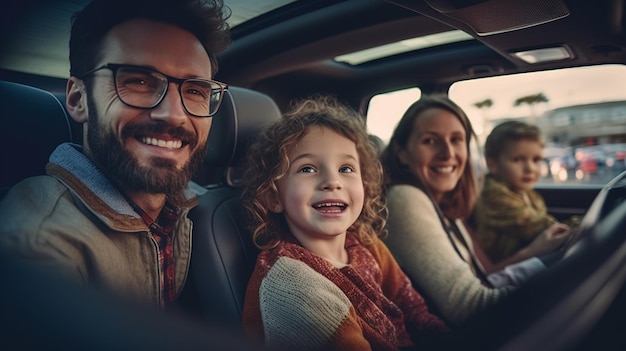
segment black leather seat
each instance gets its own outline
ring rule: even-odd
[[[246,287],[257,257],[258,249],[253,245],[250,233],[245,226],[244,213],[240,201],[239,176],[244,165],[245,154],[250,142],[265,125],[281,118],[279,109],[272,99],[266,95],[247,89],[231,87],[227,93],[218,113],[214,118],[209,140],[206,162],[207,172],[220,172],[220,178],[211,184],[203,184],[207,192],[201,196],[199,205],[189,213],[194,224],[191,265],[187,283],[180,300],[185,310],[191,311],[205,320],[231,327],[236,330],[241,330],[241,316]]]
[[[26,177],[44,174],[48,158],[57,145],[67,141],[72,141],[72,131],[70,125],[70,121],[62,104],[55,96],[48,92],[37,88],[7,81],[0,81],[0,116],[3,120],[3,135],[0,139],[0,162],[3,170],[0,174],[0,198],[4,197],[10,187]]]

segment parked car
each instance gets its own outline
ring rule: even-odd
[[[585,149],[549,159],[549,169],[554,180],[537,185],[551,214],[562,220],[573,215],[586,215],[579,234],[564,250],[565,258],[500,304],[462,328],[464,348],[488,350],[551,350],[624,349],[626,258],[624,173],[626,130],[626,102],[626,7],[622,1],[558,0],[549,1],[449,0],[370,0],[244,1],[224,0],[231,8],[232,46],[219,56],[220,67],[215,78],[230,85],[232,103],[221,106],[220,114],[251,120],[262,119],[268,101],[284,112],[293,100],[315,94],[332,94],[364,114],[370,132],[385,142],[405,108],[422,94],[447,93],[470,114],[481,143],[496,122],[506,119],[521,119],[541,125],[550,141],[562,148],[574,148],[590,138],[612,145],[607,152],[589,152]],[[217,201],[202,204],[198,210],[212,213],[195,224],[192,271],[184,297],[186,312],[197,319],[235,326],[239,321],[244,290],[256,254],[239,222],[234,207],[238,200],[237,183],[222,178],[236,174],[246,147],[244,141],[233,141],[227,117],[215,118],[211,138],[224,138],[232,148],[214,159],[193,178]],[[0,5],[0,80],[41,88],[63,101],[69,69],[67,50],[71,15],[89,0],[23,1],[9,0]],[[4,173],[15,176],[1,187],[10,187],[19,174],[16,160],[29,163],[29,145],[4,145],[0,153]],[[604,169],[612,169],[599,183],[581,182]],[[594,114],[610,100],[614,114]],[[3,115],[3,125],[17,125],[13,115]],[[74,130],[73,141],[80,142],[80,131]],[[27,135],[26,125],[15,132]],[[592,78],[602,78],[598,86]],[[44,172],[42,163],[35,170]]]
[[[563,182],[570,181],[575,179],[576,168],[578,164],[573,154],[569,152],[562,156],[557,156],[549,160],[549,164],[550,174],[554,182],[558,183]]]
[[[575,170],[576,179],[584,181],[593,181],[599,183],[605,183],[625,170],[624,163],[624,156],[626,147],[622,144],[602,144],[577,148],[575,154],[576,163]]]

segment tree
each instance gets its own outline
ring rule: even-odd
[[[493,107],[492,106],[493,104],[493,102],[490,98],[474,103],[474,106],[480,109]]]
[[[479,101],[474,103],[473,105],[482,111],[482,124],[480,128],[479,136],[481,136],[486,133],[487,133],[487,126],[490,119],[486,110],[490,109],[493,105],[493,100],[489,98],[486,99],[481,101]]]
[[[530,107],[531,113],[529,118],[533,124],[536,117],[535,105],[539,103],[545,103],[549,102],[548,98],[542,93],[537,94],[529,95],[518,98],[515,100],[514,105],[516,107],[521,105],[526,104]]]

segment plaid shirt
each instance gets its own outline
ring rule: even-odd
[[[173,254],[173,240],[171,233],[174,225],[177,221],[179,216],[179,209],[167,201],[156,221],[149,216],[138,206],[131,202],[131,204],[135,210],[141,217],[148,226],[158,245],[159,249],[160,280],[161,284],[162,297],[165,307],[173,303],[176,299],[174,259]]]

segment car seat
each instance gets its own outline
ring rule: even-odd
[[[51,153],[59,144],[72,140],[72,132],[69,119],[62,103],[52,94],[44,90],[21,84],[5,81],[0,81],[0,115],[4,120],[2,138],[0,138],[0,162],[3,166],[3,170],[0,174],[0,198],[2,198],[14,184],[27,177],[45,174],[45,166]]]
[[[244,219],[244,212],[240,199],[240,176],[245,165],[245,154],[250,143],[263,127],[281,118],[280,110],[273,100],[267,95],[247,89],[235,87],[229,87],[219,111],[213,118],[213,124],[209,135],[208,152],[205,161],[205,173],[209,173],[208,177],[197,175],[195,179],[210,178],[219,172],[219,178],[202,184],[207,192],[199,197],[199,205],[190,211],[189,217],[194,223],[190,272],[185,286],[179,300],[184,311],[192,313],[203,320],[220,324],[241,331],[241,322],[243,303],[248,282],[255,265],[258,250],[254,245]]]

